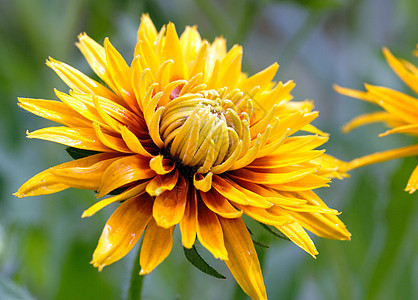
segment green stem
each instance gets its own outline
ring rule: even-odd
[[[127,295],[127,300],[139,300],[141,299],[141,295],[143,284],[143,280],[144,276],[140,275],[139,276],[140,268],[139,261],[140,255],[140,251],[141,247],[139,245],[138,252],[134,261],[133,267],[132,269],[130,283]]]

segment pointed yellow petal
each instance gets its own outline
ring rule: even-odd
[[[90,78],[81,72],[74,68],[62,62],[56,60],[50,57],[46,64],[57,73],[60,78],[73,90],[83,93],[89,94],[93,94],[107,98],[112,99],[117,99],[117,96],[103,85]]]
[[[68,126],[75,127],[86,127],[90,126],[91,122],[84,117],[78,113],[69,108],[66,104],[58,101],[39,99],[22,98],[18,98],[19,102],[18,105],[24,109],[34,114],[46,119]]]
[[[197,214],[197,197],[195,189],[190,189],[187,196],[187,200],[184,215],[181,221],[179,226],[181,231],[182,241],[183,246],[189,249],[193,246],[196,238]]]
[[[130,69],[129,67],[121,55],[114,47],[110,42],[107,37],[104,42],[104,46],[107,66],[111,77],[113,78],[113,81],[118,89],[119,93],[117,94],[121,95],[130,108],[136,112],[139,112],[139,108],[133,92],[131,84]]]
[[[218,219],[217,215],[207,208],[205,204],[201,201],[198,201],[198,215],[197,232],[197,236],[200,242],[207,250],[213,254],[215,258],[218,258],[222,260],[228,260],[228,255],[227,251],[225,247],[223,234],[221,226]]]
[[[122,203],[109,219],[104,228],[93,256],[91,263],[101,271],[106,266],[124,257],[135,245],[138,241],[151,218],[152,202],[153,204],[151,197],[144,193],[143,195],[130,199]]]
[[[375,153],[358,158],[348,162],[347,166],[345,171],[349,171],[353,169],[368,165],[386,161],[396,158],[399,158],[418,155],[418,145],[412,145],[414,146],[409,146],[401,148],[384,151]]]
[[[43,172],[39,173],[31,178],[22,185],[14,195],[20,198],[31,196],[45,195],[55,193],[71,187],[64,184],[59,181],[52,173],[49,168]]]
[[[347,133],[358,127],[369,124],[377,122],[386,122],[388,123],[396,119],[393,115],[387,112],[384,112],[381,111],[377,112],[365,114],[358,116],[347,123],[343,126],[342,131],[345,133]]]
[[[84,33],[78,35],[79,41],[76,45],[80,50],[86,59],[93,71],[111,88],[113,92],[118,92],[118,89],[116,85],[113,80],[106,62],[106,58],[105,49],[100,45]],[[120,105],[123,100],[119,100]]]
[[[274,63],[274,64],[252,76],[246,79],[240,83],[238,87],[239,87],[241,91],[246,92],[250,92],[254,87],[259,86],[260,86],[261,90],[265,89],[268,84],[270,84],[276,73],[279,67],[278,63]]]
[[[225,219],[221,217],[219,219],[223,232],[225,240],[225,245],[228,252],[228,258],[225,262],[236,280],[243,290],[253,299],[267,299],[266,290],[264,284],[260,266],[254,246],[245,224],[241,218],[231,219]]]
[[[172,247],[173,240],[172,237],[175,226],[167,229],[158,226],[156,222],[152,218],[147,227],[142,244],[141,248],[140,259],[141,270],[139,274],[144,275],[148,274],[166,258],[170,254]]]
[[[109,134],[104,133],[99,124],[95,123],[93,123],[93,127],[96,134],[101,143],[117,152],[126,153],[132,153],[132,152],[126,145],[123,139],[122,138],[113,136]]]
[[[153,209],[153,215],[154,219],[159,226],[165,228],[169,228],[179,223],[183,217],[185,210],[186,203],[187,197],[188,185],[186,180],[181,176],[180,176],[176,185],[172,190],[168,190],[162,193],[155,198]]]
[[[413,90],[417,93],[418,93],[418,77],[412,73],[408,71],[405,67],[398,59],[394,57],[390,51],[386,48],[384,48],[383,51],[384,54],[386,59],[391,67],[402,80]]]
[[[97,197],[101,197],[107,194],[115,189],[138,180],[148,179],[156,175],[154,171],[149,168],[149,158],[146,158],[140,155],[128,155],[130,156],[123,157],[112,163],[106,170],[103,175],[100,187],[98,191]]]
[[[162,60],[164,61],[168,60],[173,59],[174,63],[172,70],[171,80],[173,80],[186,78],[186,68],[183,56],[183,52],[180,43],[175,27],[173,23],[169,23],[167,26],[167,30],[165,38],[163,54],[164,59]]]
[[[138,31],[137,36],[138,34],[138,42],[144,36],[151,42],[149,43],[154,43],[156,39],[157,35],[157,31],[153,23],[148,14],[143,14],[141,17],[141,22]]]
[[[301,225],[300,226],[297,222],[293,222],[282,226],[277,226],[275,227],[288,237],[291,241],[314,257],[318,254],[315,245]]]

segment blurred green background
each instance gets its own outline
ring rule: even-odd
[[[11,195],[26,180],[42,170],[70,159],[61,145],[25,139],[25,131],[41,128],[52,124],[18,108],[16,96],[52,99],[54,86],[63,91],[69,90],[44,63],[49,55],[92,75],[91,71],[74,44],[78,33],[85,32],[101,43],[107,35],[130,63],[141,13],[149,12],[158,29],[169,21],[174,21],[180,34],[186,25],[197,25],[202,36],[212,41],[215,36],[222,35],[228,39],[228,49],[236,42],[244,46],[244,72],[253,73],[278,60],[280,67],[276,80],[295,80],[297,86],[293,92],[296,99],[314,99],[320,115],[314,124],[332,135],[327,147],[328,152],[346,161],[371,152],[408,145],[417,141],[405,136],[376,137],[384,128],[380,125],[367,126],[344,136],[340,131],[341,126],[355,115],[378,109],[362,102],[338,95],[332,88],[333,83],[361,90],[364,82],[391,87],[409,94],[414,95],[392,72],[381,54],[381,46],[387,46],[394,54],[417,64],[418,60],[411,53],[418,41],[418,1],[414,0],[331,0],[265,1],[245,0],[226,1],[192,0],[159,1],[59,0],[0,0],[0,299],[125,299],[136,248],[128,256],[99,273],[89,263],[103,226],[114,208],[107,209],[88,219],[80,219],[82,211],[94,202],[93,192],[71,190],[48,196],[18,199]],[[291,243],[273,238],[255,224],[251,226],[258,240],[270,245],[270,249],[262,250],[264,279],[270,299],[418,299],[418,194],[410,195],[403,191],[409,176],[417,162],[416,157],[379,164],[353,171],[352,177],[343,181],[335,180],[329,188],[318,191],[326,203],[342,212],[341,217],[353,235],[351,243],[313,238],[321,255],[315,260]],[[144,280],[143,299],[247,299],[237,286],[223,263],[214,260],[201,248],[202,255],[222,273],[228,275],[226,280],[216,279],[202,273],[189,264],[183,256],[179,233],[175,231],[175,241],[171,256]]]

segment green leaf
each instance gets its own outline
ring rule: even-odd
[[[101,152],[96,151],[80,149],[72,147],[66,147],[65,149],[68,154],[74,159],[78,159],[90,156]]]
[[[279,238],[284,239],[290,241],[287,237],[280,232],[274,228],[265,224],[259,222],[260,225],[270,233]]]
[[[191,249],[186,249],[188,248],[183,247],[184,251],[184,253],[189,262],[196,267],[196,268],[205,273],[216,278],[223,279],[227,278],[218,272],[213,268],[201,257],[197,251],[196,247],[193,245]]]

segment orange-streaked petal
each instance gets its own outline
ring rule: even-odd
[[[107,194],[115,189],[138,180],[148,179],[156,175],[154,171],[149,168],[149,158],[142,157],[141,155],[131,155],[119,159],[111,164],[106,170],[103,175],[100,187],[98,193],[97,197],[101,197]]]
[[[69,186],[80,189],[96,190],[99,188],[102,178],[104,172],[112,163],[120,158],[120,154],[110,153],[101,153],[99,154],[93,155],[50,168],[50,170],[57,180]]]
[[[157,175],[150,181],[146,187],[146,189],[147,193],[151,196],[158,196],[162,194],[163,192],[173,190],[173,189],[176,185],[178,180],[179,174],[178,170],[174,170],[174,171],[168,174],[164,175]]]
[[[276,184],[285,183],[300,179],[304,177],[317,171],[317,168],[305,168],[301,169],[292,171],[277,173],[256,172],[245,169],[240,169],[230,172],[229,175],[231,177],[241,179],[245,181],[253,182],[261,184]]]
[[[127,153],[131,154],[132,152],[126,145],[123,139],[119,137],[113,136],[104,132],[98,123],[93,123],[93,127],[96,134],[96,135],[100,141],[102,143],[109,148],[115,150],[113,151],[123,153]]]
[[[181,221],[179,226],[181,231],[182,241],[183,246],[190,249],[193,246],[196,239],[197,213],[197,197],[195,189],[189,189],[187,196],[187,200],[184,215]]]
[[[27,138],[33,138],[45,140],[54,142],[77,148],[96,151],[105,152],[111,152],[112,150],[99,141],[95,134],[94,129],[90,128],[80,128],[74,127],[70,128],[66,127],[47,127],[31,132],[27,132]]]
[[[197,236],[200,242],[207,250],[213,254],[215,258],[218,258],[222,260],[228,260],[228,254],[224,242],[223,232],[217,215],[210,210],[206,206],[202,201],[198,201],[198,213],[197,232]]]
[[[125,191],[117,195],[112,197],[106,198],[96,203],[83,212],[82,217],[82,218],[89,217],[93,215],[100,210],[106,206],[112,203],[119,201],[123,201],[145,193],[145,189],[148,183],[148,181],[141,183],[133,186]]]
[[[238,210],[231,205],[222,195],[215,191],[213,190],[206,193],[204,192],[200,192],[200,196],[207,207],[213,212],[225,218],[236,218],[241,217],[243,212]]]
[[[253,299],[267,299],[266,290],[264,284],[260,266],[254,246],[245,224],[241,218],[229,219],[225,219],[219,216],[219,220],[224,234],[225,244],[228,254],[228,258],[225,262],[236,280],[244,291]]]
[[[151,218],[152,214],[152,206],[153,202],[151,197],[144,193],[143,195],[130,199],[122,203],[107,221],[93,256],[91,263],[101,271],[106,266],[124,257],[135,245],[138,241]]]
[[[21,197],[51,194],[65,189],[70,187],[74,187],[84,189],[97,189],[97,186],[104,171],[116,158],[117,154],[101,153],[61,164],[46,170],[36,175],[23,184],[15,194],[16,196]],[[92,180],[86,181],[83,177],[85,176],[90,179],[90,175]]]
[[[145,232],[141,248],[140,257],[140,262],[141,268],[140,275],[144,275],[148,274],[166,258],[170,254],[172,247],[173,239],[172,237],[175,226],[168,228],[159,227],[155,221],[156,220],[151,219],[149,223]]]
[[[169,228],[179,223],[183,217],[185,210],[186,203],[187,197],[188,186],[187,182],[183,177],[179,175],[177,184],[172,190],[168,190],[159,195],[155,199],[153,210],[153,216],[156,222],[160,227]]]

